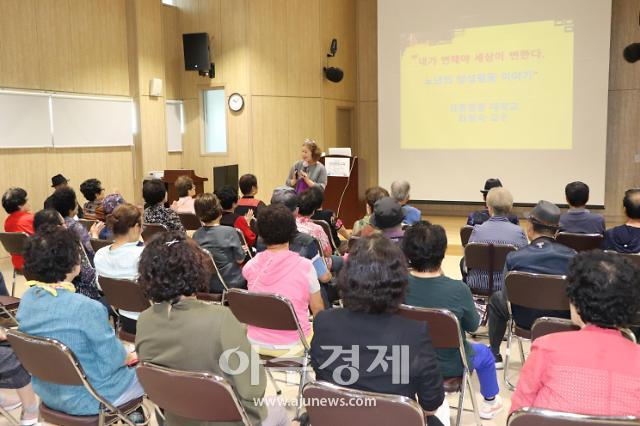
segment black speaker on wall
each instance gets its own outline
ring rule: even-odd
[[[210,68],[209,45],[209,40],[208,33],[190,33],[188,34],[183,34],[183,42],[184,56],[185,70],[192,71],[207,72]]]

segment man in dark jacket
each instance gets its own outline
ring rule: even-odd
[[[506,259],[505,270],[543,274],[566,275],[570,261],[576,253],[573,249],[567,247],[555,241],[555,236],[559,228],[560,210],[557,206],[547,201],[540,201],[528,216],[527,233],[530,244],[514,252],[509,253]],[[500,354],[500,346],[506,332],[507,323],[509,319],[509,311],[507,305],[506,288],[501,291],[494,293],[489,302],[488,309],[489,333],[491,349],[496,360],[496,368],[502,368],[502,358]],[[536,319],[543,316],[562,317],[567,318],[571,317],[569,311],[543,311],[529,309],[512,304],[512,313],[518,326],[529,329]]]
[[[604,249],[624,253],[640,253],[640,189],[630,189],[625,192],[623,202],[625,213],[628,219],[625,224],[612,228],[606,231],[604,237]]]
[[[605,230],[605,224],[604,217],[598,214],[592,213],[585,208],[589,198],[589,186],[582,182],[577,181],[566,184],[565,192],[566,199],[570,207],[568,211],[560,216],[560,230],[565,232],[585,234],[604,234]]]

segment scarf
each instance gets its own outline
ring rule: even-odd
[[[51,294],[56,298],[58,294],[57,289],[63,289],[73,293],[75,293],[75,286],[72,284],[67,282],[53,283],[45,283],[34,280],[31,280],[26,283],[28,287],[37,287],[43,289]]]

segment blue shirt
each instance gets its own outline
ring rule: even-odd
[[[623,224],[609,229],[605,232],[603,245],[605,250],[611,250],[622,253],[640,253],[640,228],[630,226]]]
[[[136,377],[135,370],[125,366],[127,351],[116,337],[113,329],[109,323],[107,309],[100,303],[85,296],[62,289],[57,289],[57,297],[38,287],[32,287],[24,293],[17,314],[19,331],[32,335],[56,339],[67,346],[73,351],[92,385],[98,393],[110,402],[114,402],[129,388]],[[33,377],[33,388],[47,407],[73,415],[96,415],[99,410],[99,402],[89,394],[83,386],[56,385]]]
[[[566,232],[584,234],[604,234],[605,230],[605,221],[602,215],[592,213],[588,210],[583,208],[570,208],[567,212],[561,215],[560,220],[560,230]]]
[[[413,225],[421,221],[421,211],[413,206],[408,205],[404,205],[402,208],[403,215],[404,213],[403,223],[409,225]]]

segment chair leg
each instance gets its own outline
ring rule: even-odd
[[[518,341],[520,353],[521,363],[523,367],[526,360],[525,359],[525,355],[523,345],[523,338],[519,337],[518,336]]]
[[[15,289],[17,277],[17,274],[15,268],[13,271],[13,279],[11,292],[11,296],[14,297],[15,293]]]
[[[467,377],[467,370],[463,371],[463,376],[462,385],[460,389],[460,393],[459,397],[458,406],[457,410],[458,410],[456,421],[456,426],[460,426],[461,425],[461,421],[463,410],[463,406],[465,397]]]
[[[265,370],[267,374],[269,379],[272,383],[276,391],[277,396],[282,394],[282,390],[279,387],[269,368],[265,368]]]
[[[0,414],[6,418],[12,426],[19,426],[20,424],[20,422],[14,418],[10,413],[0,406]]]
[[[511,356],[510,355],[513,336],[512,330],[513,324],[513,319],[509,319],[507,327],[507,347],[505,355],[505,361],[503,369],[504,381],[506,385],[511,391],[515,391],[515,386],[509,380],[508,374],[509,370]]]
[[[296,413],[295,418],[298,419],[300,418],[300,414],[302,403],[302,392],[307,380],[308,355],[306,352],[305,352],[302,364],[302,370],[300,373],[300,382],[298,392],[296,408]]]
[[[5,306],[0,304],[0,309],[2,313],[7,315],[17,326],[18,324],[17,320],[15,317]]]
[[[476,396],[471,383],[471,379],[469,375],[467,375],[465,380],[467,384],[463,383],[463,386],[467,386],[469,390],[471,403],[472,405],[474,416],[475,421],[477,426],[482,426],[482,422],[480,418],[479,413],[478,405],[476,400]]]

